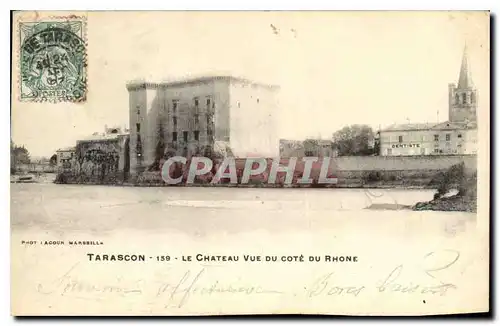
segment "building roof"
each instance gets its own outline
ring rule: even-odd
[[[394,124],[382,130],[383,131],[408,131],[427,130],[432,128],[437,124],[435,123],[412,123],[410,124]]]
[[[474,86],[471,75],[468,58],[467,50],[467,46],[465,44],[464,48],[462,62],[460,70],[459,78],[457,88],[462,89],[473,88]]]
[[[101,133],[96,133],[83,139],[77,141],[77,142],[94,141],[98,141],[111,140],[118,139],[119,137],[128,135],[128,133],[109,133],[105,134]]]
[[[298,140],[294,140],[284,139],[280,139],[280,143],[285,144],[302,144],[303,142],[304,141]]]
[[[454,122],[446,121],[439,123],[424,123],[402,124],[395,124],[388,127],[382,130],[382,132],[395,131],[409,131],[430,130],[444,130],[467,129],[473,129],[477,128],[477,124],[474,122]]]
[[[63,147],[65,148],[61,148],[56,151],[57,152],[70,151],[74,151],[76,150],[75,147]]]
[[[473,122],[465,122],[467,121],[459,122],[453,122],[447,121],[435,125],[432,129],[435,130],[445,130],[466,129],[473,129],[477,128],[477,123]]]
[[[161,81],[154,82],[154,81],[139,80],[135,80],[127,82],[126,86],[128,90],[143,88],[154,89],[164,87],[172,87],[185,85],[189,84],[193,84],[218,80],[227,80],[231,82],[236,82],[253,85],[274,89],[278,89],[281,87],[279,85],[275,85],[258,82],[247,78],[226,74],[222,74],[214,73],[216,74],[202,75],[194,76],[194,75],[178,78],[168,79]]]

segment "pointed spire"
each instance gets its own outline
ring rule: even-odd
[[[471,88],[474,87],[471,76],[467,52],[467,44],[465,44],[464,47],[462,62],[460,70],[460,73],[458,83],[458,88],[461,89]]]

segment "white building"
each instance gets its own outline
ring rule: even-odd
[[[388,156],[440,155],[453,155],[476,154],[477,136],[477,130],[476,123],[456,122],[444,122],[437,124],[417,124],[395,125],[383,130],[380,135],[380,147],[381,155]]]
[[[60,169],[69,166],[71,161],[75,155],[76,151],[75,147],[68,147],[66,148],[62,148],[57,150],[56,153],[57,160],[56,165],[58,169]]]
[[[458,81],[458,85],[449,84],[449,120],[441,123],[420,123],[393,125],[380,131],[380,155],[385,156],[443,155],[469,155],[477,154],[477,113],[478,93],[472,81],[468,61],[467,50],[465,47]]]
[[[162,156],[164,151],[172,149],[179,150],[187,156],[199,152],[208,146],[219,152],[238,157],[260,156],[265,157],[277,157],[279,153],[279,141],[276,124],[278,103],[277,94],[279,87],[230,76],[206,76],[175,81],[156,83],[140,81],[128,83],[130,122],[130,162],[131,174],[149,167]]]

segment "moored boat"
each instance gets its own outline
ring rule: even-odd
[[[36,177],[32,174],[24,174],[22,175],[11,175],[11,183],[35,183],[37,182]]]

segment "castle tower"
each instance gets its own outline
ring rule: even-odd
[[[129,93],[129,112],[130,140],[129,144],[130,148],[130,173],[133,174],[143,171],[149,167],[154,161],[156,139],[157,136],[156,123],[158,119],[158,114],[157,110],[158,105],[157,92],[158,87],[155,83],[139,82],[132,82],[127,84],[127,89]]]
[[[477,107],[478,97],[477,91],[472,81],[467,50],[467,46],[465,44],[458,82],[458,86],[452,83],[448,85],[449,93],[449,121],[454,122],[477,121],[476,111]]]

